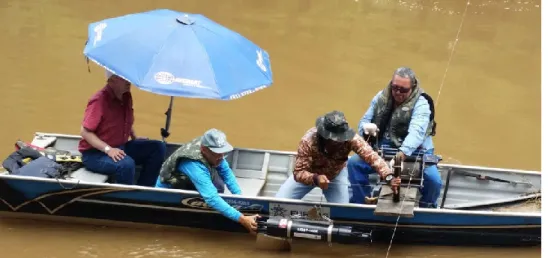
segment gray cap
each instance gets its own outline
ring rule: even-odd
[[[219,154],[225,153],[229,152],[233,150],[233,147],[228,143],[226,139],[226,135],[221,131],[214,128],[207,131],[206,131],[202,138],[202,145],[209,148],[212,151]]]

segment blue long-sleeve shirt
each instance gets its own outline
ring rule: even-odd
[[[429,122],[430,122],[430,117],[431,111],[427,100],[422,96],[420,96],[414,107],[408,131],[408,134],[402,143],[401,147],[399,148],[406,156],[410,156],[418,147],[422,147],[426,151],[433,149],[434,147],[432,136],[425,137]],[[378,99],[382,95],[382,90],[376,94],[372,100],[369,107],[359,122],[358,129],[359,134],[363,136],[363,131],[362,124],[367,123],[371,123],[374,113],[374,108]]]
[[[177,168],[179,172],[187,175],[193,183],[195,187],[205,201],[207,205],[211,207],[230,219],[237,222],[239,218],[242,214],[223,200],[219,195],[217,189],[213,183],[210,173],[204,164],[198,161],[185,160],[185,161],[180,162]],[[219,166],[216,168],[227,187],[232,194],[241,194],[241,190],[231,169],[227,161],[223,159]],[[161,183],[160,178],[157,179],[156,187],[165,188],[171,188],[170,185]]]

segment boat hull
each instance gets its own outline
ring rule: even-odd
[[[196,192],[122,185],[85,183],[62,180],[22,177],[10,175],[0,175],[0,211],[110,220],[124,222],[133,222],[239,232],[247,232],[241,225],[226,218],[219,213],[209,208]],[[413,218],[378,216],[374,215],[375,205],[334,204],[287,200],[265,197],[257,197],[253,198],[228,194],[223,196],[229,203],[245,214],[259,214],[264,217],[279,216],[287,217],[297,214],[305,214],[316,206],[336,223],[360,228],[365,231],[372,231],[372,242],[387,242],[391,240],[397,219],[398,223],[394,237],[394,243],[418,243],[442,245],[480,245],[503,246],[536,245],[540,244],[541,226],[541,213],[522,213],[466,211],[416,208]]]

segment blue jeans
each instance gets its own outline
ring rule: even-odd
[[[322,190],[325,197],[328,202],[339,203],[348,203],[349,199],[349,195],[348,186],[349,184],[347,180],[348,176],[348,172],[346,168],[343,168],[338,176],[333,179],[328,186],[327,190]],[[293,175],[290,175],[278,191],[275,197],[278,198],[297,199],[301,199],[312,190],[317,186],[311,185],[306,185],[295,181]]]
[[[369,174],[376,173],[376,172],[373,168],[357,155],[355,154],[348,161],[347,165],[349,176],[349,181],[350,181],[353,194],[350,200],[351,203],[364,204],[366,196],[370,197],[372,188],[369,184]],[[440,174],[436,165],[429,165],[424,170],[424,177],[423,188],[419,190],[422,196],[419,202],[419,207],[436,208],[437,206],[437,200],[440,194],[442,183]],[[433,154],[433,150],[430,150],[425,153]],[[407,183],[402,181],[402,187]]]
[[[142,169],[137,181],[137,185],[154,187],[157,178],[165,156],[166,150],[166,146],[164,142],[155,140],[139,140],[128,141],[125,145],[116,147],[122,149],[126,153],[126,157],[117,162],[101,151],[94,149],[83,151],[82,156],[83,165],[90,171],[101,174],[110,176],[114,175],[117,183],[130,185],[134,184],[135,170],[135,165],[141,165]]]

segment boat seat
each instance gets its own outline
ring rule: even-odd
[[[70,174],[70,177],[81,181],[95,183],[103,183],[107,182],[108,178],[108,176],[92,172],[82,167],[82,168],[79,169],[75,171]]]
[[[265,180],[250,178],[242,178],[238,177],[236,178],[242,192],[242,195],[247,196],[258,196],[263,187],[265,183]]]
[[[265,153],[262,166],[260,170],[256,169],[244,169],[238,168],[238,151],[236,150],[233,157],[232,169],[242,192],[242,195],[247,196],[259,196],[260,192],[266,183],[266,178],[270,156],[270,153]]]

